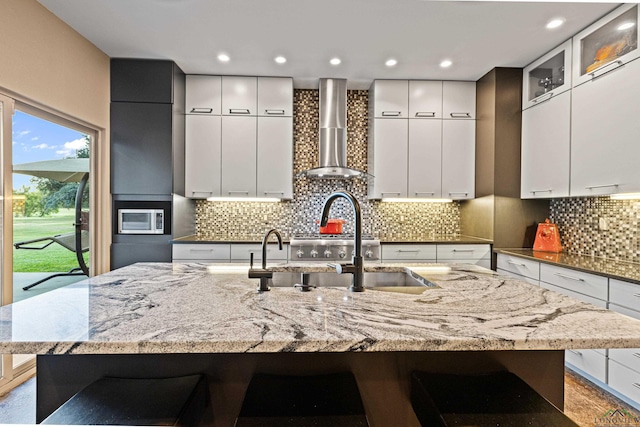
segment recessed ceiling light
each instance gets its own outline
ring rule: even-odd
[[[287,59],[285,57],[281,56],[276,56],[278,57],[274,58],[274,61],[279,64],[283,64],[286,63]]]
[[[388,67],[392,67],[396,65],[397,65],[398,61],[396,59],[390,58],[385,63],[386,66]]]
[[[340,58],[335,57],[333,58],[329,61],[331,65],[339,65],[341,62]]]
[[[621,31],[626,30],[633,27],[636,24],[633,22],[627,22],[618,26],[617,29]]]
[[[565,21],[565,19],[563,18],[556,18],[554,19],[553,19],[546,24],[546,28],[549,29],[554,29],[559,27],[563,25]]]
[[[222,62],[227,62],[231,59],[230,58],[227,54],[222,53],[217,56],[217,59]]]
[[[451,66],[452,65],[452,61],[450,60],[443,60],[440,64],[441,67],[443,68],[447,68]]]

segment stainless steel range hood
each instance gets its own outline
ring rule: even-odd
[[[337,79],[321,78],[319,84],[319,167],[308,170],[300,173],[309,178],[317,178],[330,179],[365,178],[370,175],[364,172],[347,167],[346,161],[347,135],[346,123],[347,103],[347,79]]]

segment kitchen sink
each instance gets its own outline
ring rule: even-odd
[[[364,272],[364,288],[371,290],[404,293],[419,294],[428,288],[438,288],[438,286],[424,278],[406,270],[405,272]],[[340,274],[333,272],[311,272],[307,273],[295,272],[274,272],[269,284],[272,287],[290,287],[298,285],[297,288],[303,281],[302,274],[308,275],[307,284],[312,287],[347,287],[351,286],[352,274]]]

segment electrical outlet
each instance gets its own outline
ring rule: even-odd
[[[598,221],[598,226],[599,230],[604,231],[608,230],[608,222],[606,218],[602,217],[600,217]]]

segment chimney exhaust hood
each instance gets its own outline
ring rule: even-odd
[[[370,175],[362,171],[347,167],[346,161],[347,135],[346,123],[347,105],[347,79],[340,79],[321,78],[319,82],[319,167],[301,172],[300,175],[310,178],[335,179],[366,178]]]

